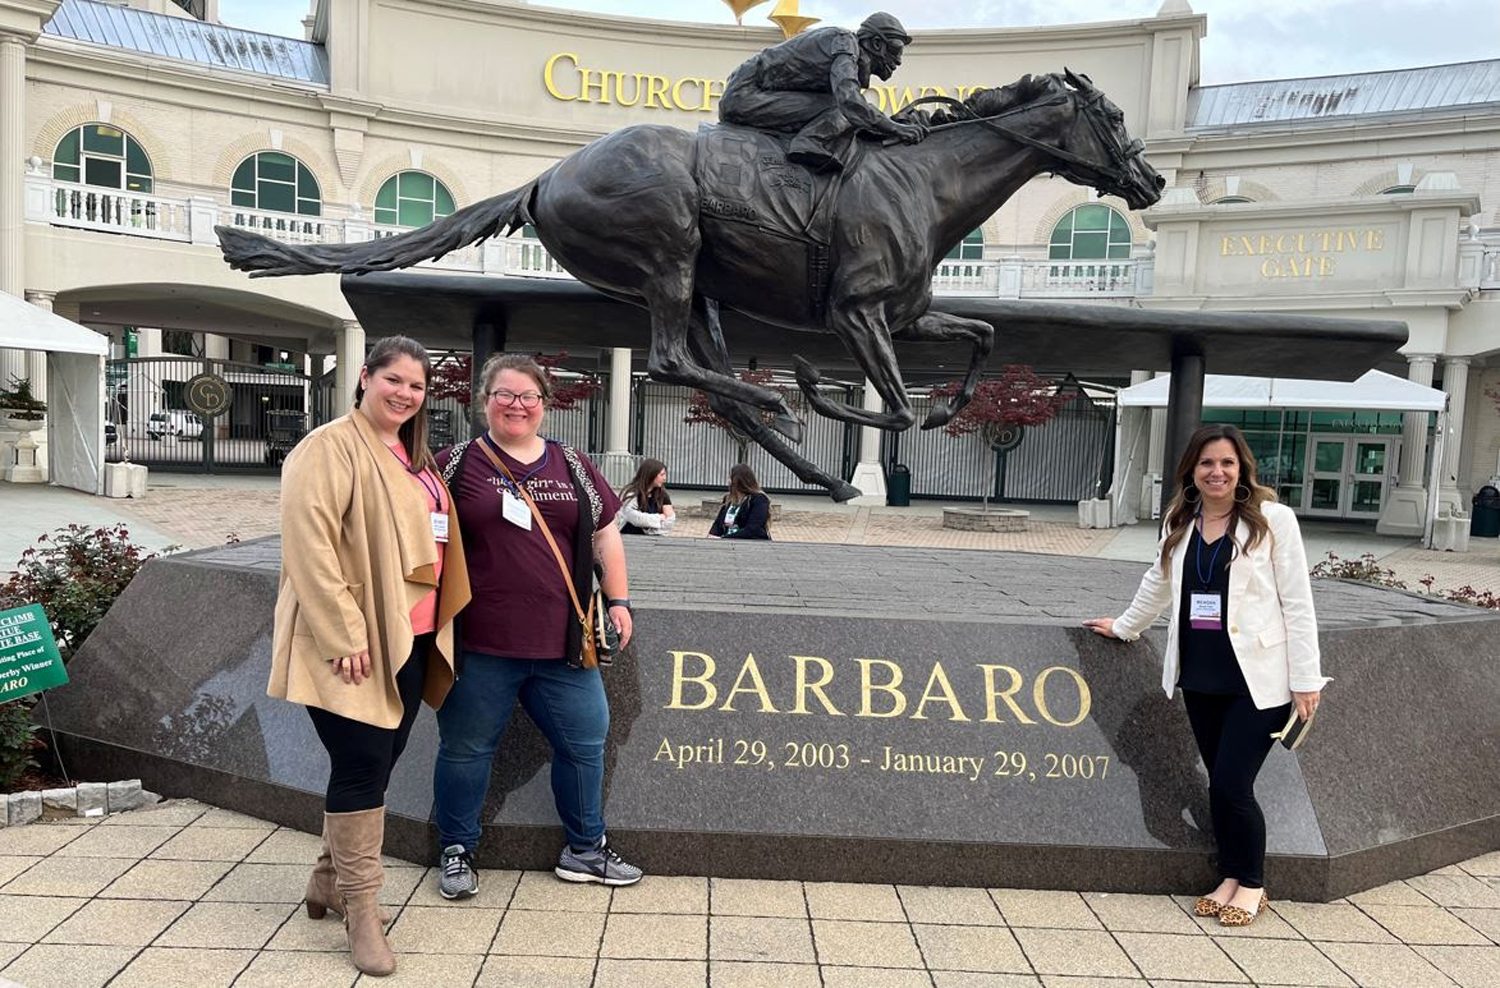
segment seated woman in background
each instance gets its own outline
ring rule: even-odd
[[[663,461],[646,457],[633,478],[620,492],[621,507],[619,517],[621,534],[660,536],[675,526],[676,518],[669,494],[665,489],[667,470]]]
[[[751,468],[745,464],[740,464],[731,469],[728,492],[709,532],[711,538],[757,539],[770,540],[769,527],[771,505],[769,497],[763,492]]]

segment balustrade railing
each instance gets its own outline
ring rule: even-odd
[[[110,190],[79,184],[58,181],[52,183],[44,200],[50,222],[56,225],[161,239],[184,241],[191,239],[187,201],[120,190]]]

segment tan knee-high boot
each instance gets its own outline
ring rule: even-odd
[[[383,842],[385,811],[384,806],[364,811],[325,814],[325,831],[336,874],[336,886],[342,902],[351,959],[359,971],[376,976],[390,975],[396,969],[396,959],[386,940],[377,901],[383,882],[383,871],[380,859]]]
[[[336,874],[329,848],[325,826],[318,858],[309,878],[305,895],[306,914],[312,919],[322,919],[330,911],[341,919],[343,915],[343,905],[336,886]],[[388,909],[380,907],[380,918],[383,925],[389,925],[393,919]]]

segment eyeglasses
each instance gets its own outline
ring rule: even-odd
[[[511,406],[519,403],[522,408],[527,410],[534,409],[541,404],[543,397],[540,393],[532,391],[518,393],[505,389],[497,389],[486,393],[490,401],[502,406]]]

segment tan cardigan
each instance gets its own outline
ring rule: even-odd
[[[362,414],[356,410],[307,434],[284,462],[281,490],[282,567],[275,615],[269,695],[384,728],[398,727],[403,711],[395,677],[414,647],[410,611],[434,586],[437,554],[423,493]],[[423,700],[436,709],[454,682],[454,617],[471,598],[458,520],[451,496],[446,494],[450,536],[443,564],[435,644],[428,656]],[[333,670],[331,660],[369,648],[372,676],[358,685],[347,684]]]

